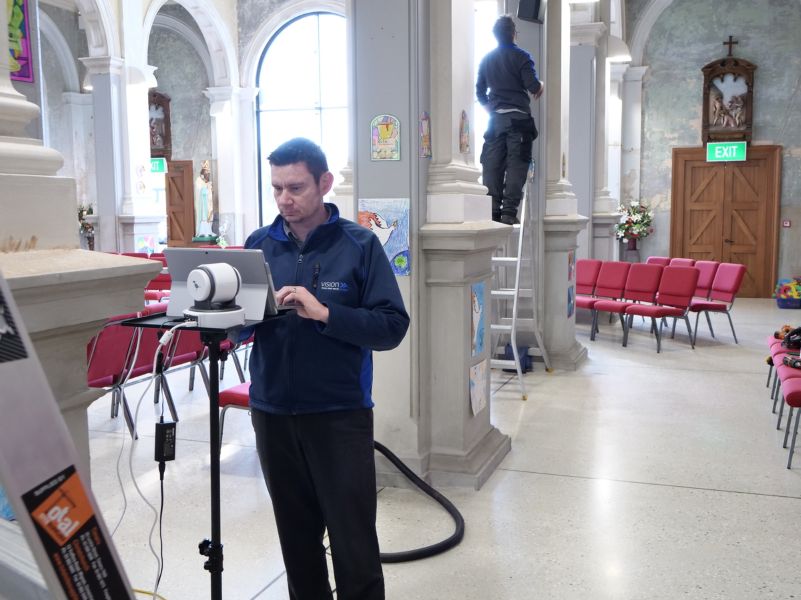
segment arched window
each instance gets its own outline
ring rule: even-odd
[[[346,22],[344,17],[330,13],[319,12],[302,15],[283,26],[269,41],[261,58],[257,75],[258,96],[257,101],[257,115],[260,187],[260,220],[262,225],[269,224],[277,214],[270,181],[270,172],[267,157],[274,148],[293,137],[306,137],[318,143],[326,153],[331,171],[338,182],[340,170],[346,166],[348,154],[347,75]]]

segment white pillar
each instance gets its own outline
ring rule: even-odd
[[[621,188],[620,192],[622,203],[627,203],[640,199],[640,172],[641,150],[642,120],[642,88],[643,78],[648,68],[647,66],[636,66],[627,68],[623,77],[622,100],[622,119]]]
[[[255,87],[244,87],[239,89],[238,98],[239,130],[239,154],[240,158],[238,172],[241,198],[248,200],[241,202],[241,210],[231,221],[230,228],[226,236],[228,243],[234,245],[242,245],[249,234],[259,227],[259,208],[258,204],[260,196],[259,186],[258,157],[257,147],[256,100],[259,90]],[[262,157],[265,162],[267,157]]]
[[[597,163],[599,159],[595,137],[598,128],[596,123],[603,118],[603,105],[599,114],[597,77],[601,75],[597,58],[599,41],[607,30],[603,23],[594,22],[571,26],[570,75],[570,130],[574,132],[569,141],[569,151],[570,177],[577,200],[577,210],[580,214],[593,215],[597,175]],[[593,245],[589,235],[592,230],[592,224],[589,229],[579,232],[576,258],[589,258],[593,256]],[[594,132],[590,136],[587,132]]]
[[[91,94],[73,92],[64,92],[62,96],[65,107],[65,115],[69,120],[68,130],[71,134],[72,145],[71,154],[72,160],[71,171],[76,182],[77,203],[84,206],[95,205],[97,194],[95,174],[94,139],[92,129],[92,98]]]
[[[459,223],[468,221],[491,220],[491,203],[485,187],[477,182],[481,174],[474,161],[475,153],[481,149],[470,148],[468,153],[460,153],[460,122],[462,111],[467,112],[469,123],[473,124],[473,108],[475,92],[475,67],[472,63],[474,41],[472,0],[443,0],[429,4],[430,85],[432,158],[428,170],[428,199],[426,221],[430,223]]]
[[[218,224],[228,223],[227,239],[231,244],[235,240],[244,240],[249,233],[244,231],[242,216],[243,212],[240,173],[240,147],[235,138],[236,133],[239,129],[239,109],[238,88],[227,87],[210,87],[204,93],[210,101],[212,157],[216,164],[217,179],[214,194],[217,200]]]
[[[543,337],[551,362],[556,368],[573,369],[586,357],[586,349],[575,340],[575,310],[571,308],[569,298],[575,298],[575,282],[568,277],[570,260],[575,260],[578,233],[585,228],[588,218],[577,213],[577,200],[568,177],[569,102],[570,66],[569,29],[570,17],[568,0],[551,0],[548,4],[546,19],[546,38],[547,46],[546,69],[546,199],[544,225],[545,241],[545,265]]]
[[[121,133],[122,129],[121,96],[122,78],[124,63],[120,58],[107,56],[84,58],[80,59],[88,69],[92,85],[96,180],[97,195],[96,210],[98,221],[96,232],[96,249],[102,251],[119,251],[121,247],[118,216],[121,212],[123,197],[123,170]]]

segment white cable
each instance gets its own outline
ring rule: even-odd
[[[159,353],[172,338],[173,332],[180,328],[195,327],[197,322],[191,321],[186,321],[176,325],[166,332],[161,338],[154,355],[152,374],[147,386],[140,396],[133,417],[133,423],[132,442],[129,454],[129,472],[134,486],[139,496],[151,510],[155,516],[149,532],[148,539],[148,546],[157,563],[157,568],[156,572],[158,577],[162,567],[161,558],[154,548],[152,539],[155,528],[158,522],[159,511],[151,504],[142,491],[138,484],[133,469],[133,451],[136,439],[137,431],[138,416],[142,401],[156,378],[156,370]]]

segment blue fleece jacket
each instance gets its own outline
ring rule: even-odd
[[[256,230],[246,239],[245,248],[262,250],[270,266],[276,290],[286,285],[304,286],[329,308],[328,324],[299,317],[294,313],[270,319],[256,327],[254,346],[250,361],[250,403],[252,408],[276,414],[304,414],[372,407],[372,350],[389,350],[400,344],[407,330],[409,321],[394,274],[379,240],[370,230],[340,217],[336,205],[326,204],[330,215],[329,220],[311,232],[301,248],[286,236],[283,220],[280,216],[269,226]]]

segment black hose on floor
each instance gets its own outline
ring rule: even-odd
[[[389,553],[381,553],[380,557],[381,563],[395,563],[412,561],[430,557],[444,552],[458,545],[463,540],[465,524],[464,519],[456,507],[444,496],[417,475],[408,467],[393,453],[379,442],[374,441],[374,447],[390,461],[403,475],[429,496],[439,503],[451,516],[455,523],[455,529],[452,535],[443,540],[428,546],[411,550]]]

